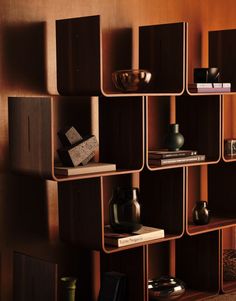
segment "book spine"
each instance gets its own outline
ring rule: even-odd
[[[176,158],[163,159],[155,160],[149,160],[149,163],[152,164],[156,165],[163,166],[174,164],[178,164],[185,163],[195,162],[204,161],[205,159],[205,155],[197,155],[195,156],[184,157]]]
[[[229,87],[223,87],[221,88],[189,88],[190,93],[191,92],[206,93],[216,93],[231,92],[231,88]]]
[[[192,83],[194,84],[189,84],[188,87],[191,88],[212,88],[210,89],[219,88],[229,88],[231,87],[231,83]]]
[[[161,159],[160,161],[161,165],[166,165],[170,164],[183,163],[193,162],[204,161],[205,159],[205,155],[195,155],[197,156],[192,156],[180,158]]]
[[[173,153],[159,154],[149,153],[149,158],[152,159],[156,159],[169,158],[184,157],[188,156],[197,155],[197,151],[188,151],[184,152],[176,153],[174,151]]]
[[[153,233],[136,235],[128,237],[121,238],[117,238],[105,237],[105,244],[106,244],[118,247],[126,246],[131,245],[137,243],[153,240],[163,238],[164,236],[164,230],[160,230],[157,234],[157,232]]]
[[[141,242],[149,241],[150,240],[159,239],[164,237],[164,231],[161,231],[157,233],[151,233],[147,235],[140,235],[131,237],[123,238],[118,239],[118,247],[120,247],[130,245]]]

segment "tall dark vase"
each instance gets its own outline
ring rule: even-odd
[[[62,294],[62,300],[65,301],[75,301],[76,285],[77,279],[73,277],[63,277],[59,280],[61,280]]]
[[[170,124],[169,126],[168,133],[166,137],[166,143],[165,143],[168,150],[173,151],[177,151],[182,147],[184,143],[184,139],[183,135],[179,132],[179,124]]]
[[[109,208],[110,224],[113,230],[117,232],[131,232],[139,230],[142,226],[140,223],[140,206],[139,193],[139,189],[131,187],[129,188],[121,188],[119,187],[113,190],[113,194],[109,204]]]

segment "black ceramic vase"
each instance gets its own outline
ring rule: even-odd
[[[168,150],[173,151],[177,151],[182,147],[184,143],[184,139],[183,135],[179,132],[179,124],[170,124],[169,126],[168,133],[166,137],[165,143]]]
[[[114,231],[119,232],[133,232],[139,230],[142,226],[140,223],[140,211],[139,192],[138,188],[134,188],[118,188],[114,189],[112,197],[109,204],[109,209],[110,225]]]
[[[197,200],[196,205],[193,209],[192,213],[193,223],[197,225],[204,225],[209,223],[210,219],[210,213],[207,206],[207,202],[205,201],[198,201]]]

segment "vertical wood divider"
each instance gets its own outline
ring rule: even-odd
[[[175,255],[176,251],[176,245],[175,240],[170,240],[169,245],[170,243],[169,254],[169,273],[171,276],[175,276],[176,272],[176,259]]]
[[[169,119],[170,123],[171,124],[177,123],[176,122],[176,100],[175,96],[171,95],[173,96],[170,96],[170,121]]]
[[[92,301],[94,301],[98,300],[99,292],[101,283],[100,279],[101,278],[97,276],[100,275],[100,252],[94,251],[92,251],[91,254],[91,259],[92,265],[91,263],[92,270],[91,272],[93,280],[92,278],[93,287],[92,288],[93,290],[91,296],[92,294]]]
[[[204,165],[200,166],[200,200],[208,200],[208,169],[207,165]]]

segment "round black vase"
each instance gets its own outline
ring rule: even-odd
[[[109,211],[110,225],[114,231],[119,232],[133,232],[139,230],[142,226],[140,223],[140,210],[139,193],[139,189],[131,187],[132,188],[118,188],[114,189],[112,197],[109,203]]]
[[[170,124],[169,126],[168,133],[166,137],[166,143],[165,143],[168,150],[173,151],[177,151],[182,147],[184,143],[184,139],[183,135],[179,132],[179,124]]]
[[[197,200],[196,205],[193,209],[192,213],[193,223],[196,225],[204,225],[209,223],[210,219],[210,213],[207,206],[207,202],[205,201],[198,201]]]

